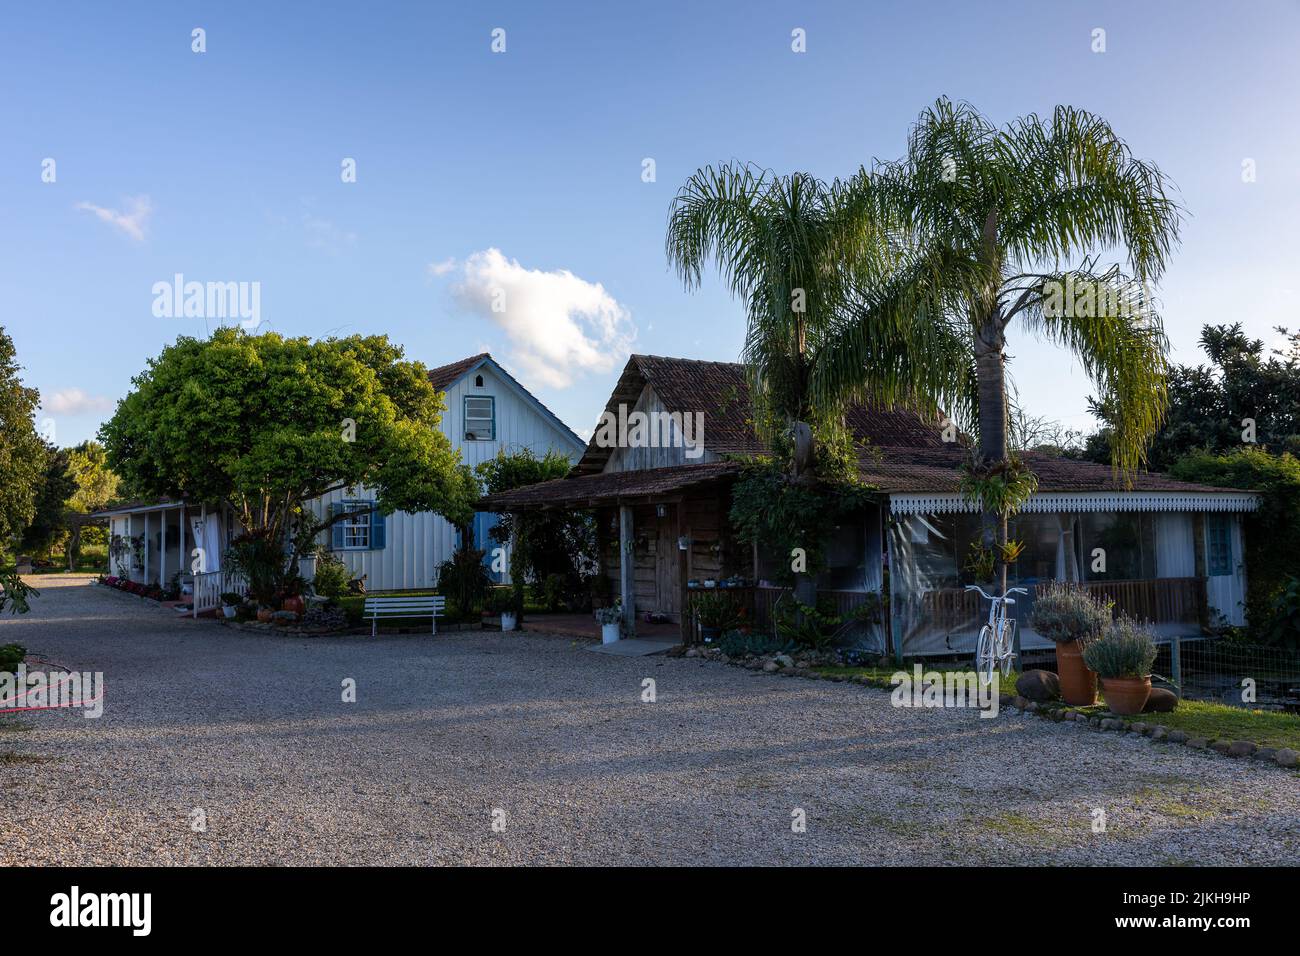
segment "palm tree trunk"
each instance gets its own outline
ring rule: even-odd
[[[983,468],[998,464],[1007,460],[1007,410],[1005,376],[1005,334],[1001,316],[993,310],[976,331],[974,342],[978,393],[979,439],[979,455]],[[1007,524],[1005,515],[981,512],[982,546],[993,552],[998,544],[1006,541]],[[1004,594],[1007,584],[1007,568],[999,559],[999,583]]]

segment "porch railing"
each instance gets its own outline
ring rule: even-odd
[[[248,585],[243,576],[229,571],[213,571],[194,575],[192,616],[196,617],[201,613],[219,608],[221,604],[221,594],[226,593],[237,593],[245,597],[248,593]]]
[[[1088,582],[1082,585],[1095,596],[1113,601],[1116,610],[1139,620],[1160,624],[1184,623],[1195,624],[1203,618],[1205,611],[1206,593],[1203,579],[1192,577]],[[977,592],[948,588],[925,592],[922,597],[923,613],[929,618],[931,626],[940,629],[963,627],[987,615],[987,605]],[[1033,595],[1031,587],[1031,595],[1022,603],[1029,607],[1017,609],[1016,616],[1023,619],[1032,607]]]

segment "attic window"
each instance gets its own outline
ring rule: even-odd
[[[475,387],[484,387],[484,377],[480,374],[475,377]]]
[[[491,441],[495,439],[495,419],[494,396],[465,396],[464,401],[464,438],[468,441]]]

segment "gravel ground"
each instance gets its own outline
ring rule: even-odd
[[[265,637],[189,620],[72,576],[41,579],[31,615],[0,622],[0,639],[80,670],[103,671],[107,689],[103,717],[88,721],[79,712],[50,711],[0,717],[0,864],[1245,864],[1295,863],[1300,845],[1300,784],[1292,772],[1020,715],[982,721],[972,711],[896,710],[883,690],[763,674],[694,659],[622,658],[590,653],[568,639],[536,634],[315,638]],[[657,702],[642,703],[642,680],[656,681]],[[344,679],[356,680],[356,703],[341,702]],[[806,815],[806,832],[791,832],[796,808]],[[1105,833],[1092,832],[1097,809],[1105,810]],[[206,816],[206,831],[193,830],[196,808]]]

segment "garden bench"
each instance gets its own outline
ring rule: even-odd
[[[436,634],[436,618],[445,611],[445,597],[436,595],[415,596],[367,597],[364,603],[364,618],[372,619],[372,636],[377,636],[377,625],[380,617],[402,618],[430,616],[431,620],[431,633]]]

